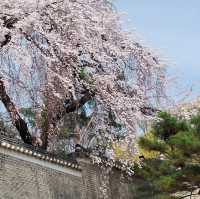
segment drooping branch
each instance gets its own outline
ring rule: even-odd
[[[10,116],[12,120],[13,125],[15,126],[19,133],[21,137],[24,142],[25,143],[33,145],[32,144],[32,138],[30,133],[29,132],[27,124],[21,117],[15,105],[12,101],[8,94],[7,93],[5,88],[4,83],[1,77],[0,78],[0,99],[4,105],[6,109],[10,115]]]

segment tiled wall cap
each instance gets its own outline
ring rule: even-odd
[[[8,143],[4,141],[3,140],[0,144],[1,146],[15,151],[19,151],[20,152],[31,156],[35,156],[36,157],[44,160],[53,162],[57,164],[64,165],[62,166],[67,166],[73,168],[81,170],[81,168],[78,164],[74,164],[63,160],[60,160],[56,158],[50,157],[47,155],[43,155],[40,153],[24,148],[25,147],[16,146],[12,144]]]
[[[8,142],[6,145],[6,148],[10,148],[11,146]]]
[[[29,154],[29,150],[26,149],[24,152],[25,154]]]
[[[6,146],[6,142],[2,142],[1,145],[2,146]]]

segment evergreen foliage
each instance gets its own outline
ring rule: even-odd
[[[200,112],[187,121],[164,112],[158,114],[158,120],[152,125],[152,129],[145,135],[139,139],[139,145],[142,151],[155,152],[154,156],[147,157],[143,153],[144,159],[141,168],[136,167],[136,176],[140,181],[139,185],[135,188],[136,198],[185,198],[191,195],[198,195],[198,191],[200,183]]]

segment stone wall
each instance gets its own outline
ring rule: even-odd
[[[74,164],[60,160],[48,158],[48,157],[38,153],[31,153],[31,151],[25,148],[19,147],[1,142],[0,145],[0,199],[107,199],[132,199],[129,189],[127,184],[120,181],[120,177],[121,175],[119,170],[114,170],[108,174],[104,173],[102,169],[90,163],[89,159],[78,159],[79,165]],[[102,184],[101,180],[105,177],[107,180],[107,198],[102,193]]]
[[[72,199],[77,199],[81,198],[82,190],[82,179],[81,172],[79,171],[69,169],[59,168],[61,166],[46,163],[38,160],[34,158],[26,158],[21,154],[16,154],[10,153],[6,150],[1,149],[0,152],[0,199],[63,199],[67,198]],[[18,155],[18,158],[14,156],[14,155]]]

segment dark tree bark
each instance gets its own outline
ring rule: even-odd
[[[65,108],[63,112],[56,115],[55,119],[54,117],[55,121],[56,121],[60,120],[65,114],[70,113],[75,111],[85,104],[87,102],[93,98],[95,94],[94,93],[90,93],[88,90],[84,95],[83,97],[82,97],[78,100],[70,100],[69,105],[68,103],[66,107],[65,105]]]
[[[63,111],[58,112],[55,116],[52,117],[52,114],[47,111],[46,114],[44,128],[42,132],[41,137],[43,143],[42,148],[46,150],[48,146],[48,139],[49,131],[51,131],[50,126],[54,127],[52,128],[53,130],[56,126],[58,121],[62,119],[63,118],[65,114],[70,113],[75,111],[85,104],[87,102],[93,98],[95,94],[88,91],[86,91],[83,96],[79,99],[78,100],[74,100],[73,97],[71,99],[67,99],[67,103],[64,107],[64,109],[62,108]],[[48,108],[47,109],[48,111]]]
[[[22,119],[15,105],[12,101],[8,94],[7,94],[2,77],[0,75],[0,99],[4,105],[10,116],[13,124],[19,132],[20,136],[24,142],[24,143],[33,145],[32,144],[32,137],[28,129],[27,123]],[[17,18],[8,16],[5,16],[2,18],[4,22],[3,24],[5,28],[11,29],[15,28],[14,25],[18,20]],[[5,40],[0,43],[0,47],[2,48],[8,44],[11,40],[11,33],[7,33],[4,37],[5,37]]]
[[[18,20],[18,19],[14,17],[9,17],[9,18],[6,16],[5,16],[1,19],[4,21],[3,26],[9,29],[13,29],[14,28],[14,24],[19,21]],[[1,48],[7,45],[11,40],[11,35],[12,34],[8,33],[4,36],[5,40],[3,40],[0,44],[0,46]]]
[[[72,101],[72,103],[68,106],[66,107],[65,112],[66,113],[74,112],[76,110],[82,106],[87,102],[92,99],[92,98],[94,95],[95,94],[90,94],[88,91],[80,100],[76,100]]]
[[[42,146],[40,147],[44,150],[46,150],[48,146],[48,142],[49,132],[48,134],[49,130],[49,125],[48,120],[45,120],[45,125],[44,123],[45,126],[41,134]]]
[[[3,37],[5,37],[5,40],[1,42],[0,47],[1,45],[1,48],[5,46],[11,41],[11,36],[9,32],[8,34],[7,34]]]
[[[149,116],[155,115],[156,113],[160,112],[160,110],[152,107],[142,106],[144,107],[140,107],[140,110],[144,115]]]
[[[7,93],[5,88],[4,83],[1,77],[0,78],[0,99],[4,105],[6,109],[10,115],[10,116],[12,120],[13,125],[15,126],[19,133],[21,137],[24,142],[25,143],[33,145],[32,144],[32,138],[30,133],[29,132],[27,124],[21,117],[15,105],[12,101],[8,94]]]
[[[50,120],[51,116],[48,110],[49,110],[47,106],[47,110],[46,108],[45,113],[44,118],[45,116],[44,123],[42,129],[41,136],[42,144],[41,148],[45,150],[46,150],[48,146],[48,142],[50,127]]]
[[[9,17],[9,18],[5,16],[3,18],[4,24],[3,22],[3,26],[9,29],[13,29],[14,28],[14,24],[18,22],[18,19],[14,17]]]

